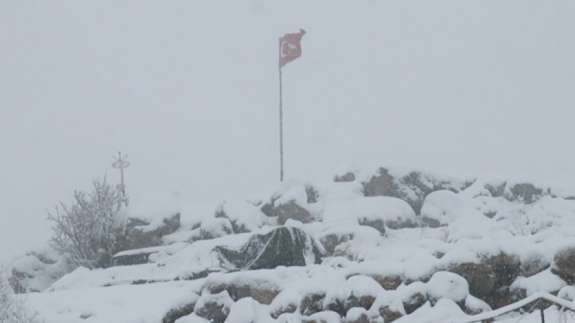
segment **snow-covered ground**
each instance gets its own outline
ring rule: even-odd
[[[182,213],[178,230],[162,237],[162,245],[144,249],[124,251],[117,256],[128,257],[142,252],[150,255],[145,263],[94,270],[79,268],[58,280],[43,292],[22,296],[47,322],[161,322],[167,312],[185,304],[196,303],[194,314],[177,322],[198,322],[207,319],[204,311],[217,293],[220,300],[216,302],[229,323],[255,321],[295,322],[314,318],[324,322],[343,320],[358,323],[364,315],[370,322],[393,321],[401,323],[461,322],[475,314],[485,312],[541,292],[557,294],[573,303],[572,277],[575,273],[568,263],[575,260],[570,248],[575,247],[575,200],[570,192],[527,182],[468,178],[459,179],[415,170],[376,168],[363,171],[352,170],[324,183],[290,182],[263,196],[246,200],[226,201],[212,207],[167,207],[164,211],[149,207],[153,212],[146,214],[146,207],[138,206],[137,216],[146,219],[154,228],[162,224],[162,219],[176,212]],[[500,318],[497,322],[511,323],[520,318],[527,322],[537,322],[539,313],[515,314]],[[575,323],[575,316],[550,307],[546,312],[550,321],[561,319]],[[233,262],[234,257],[257,257],[261,261]],[[259,267],[233,267],[232,263],[264,264]],[[294,255],[294,245],[302,249],[302,260]],[[312,253],[321,253],[320,261],[313,257]],[[290,229],[280,234],[277,230],[284,227]],[[313,307],[308,303],[317,296]],[[25,268],[25,261],[17,265]]]

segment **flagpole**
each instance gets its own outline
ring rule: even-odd
[[[283,86],[282,71],[282,67],[280,63],[278,63],[279,79],[279,133],[280,155],[280,182],[283,182],[284,178],[284,147],[283,124]],[[279,54],[281,58],[281,37],[279,40],[279,44],[278,48],[280,52]]]

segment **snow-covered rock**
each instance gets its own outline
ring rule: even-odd
[[[566,281],[571,284],[575,283],[575,246],[568,246],[570,247],[563,248],[555,254],[552,268],[558,275]]]
[[[45,261],[34,255],[23,258],[14,267],[19,269],[21,280],[44,286],[53,285],[43,293],[22,296],[51,323],[108,322],[128,323],[187,322],[261,322],[402,322],[406,323],[440,322],[488,311],[540,291],[557,292],[567,300],[573,297],[568,285],[575,281],[575,256],[573,240],[575,229],[575,195],[526,181],[453,178],[420,171],[381,167],[374,172],[354,169],[324,183],[294,182],[284,184],[268,198],[249,200],[231,200],[207,207],[190,203],[190,207],[135,212],[131,214],[132,232],[139,232],[132,244],[145,247],[121,251],[116,257],[141,257],[145,260],[124,262],[110,268],[94,270],[80,268],[53,283],[49,280],[39,284],[59,261]],[[122,307],[132,312],[113,316]],[[177,214],[181,214],[179,221],[166,225]]]
[[[375,197],[351,199],[332,202],[325,207],[323,219],[325,223],[344,225],[349,225],[358,224],[372,226],[382,233],[385,233],[385,226],[394,229],[416,227],[418,220],[412,208],[404,201],[398,198],[383,196],[375,196]]]
[[[56,281],[73,269],[66,259],[50,248],[44,248],[46,249],[27,252],[25,255],[16,258],[10,263],[11,271],[11,276],[9,280],[12,287],[17,293],[34,292],[39,292],[43,291]]]
[[[443,298],[451,300],[455,302],[462,302],[469,294],[469,286],[466,280],[462,277],[456,274],[448,272],[436,272],[427,284],[428,290],[428,295],[433,299],[441,299]]]
[[[312,186],[308,184],[289,183],[282,186],[279,191],[273,194],[269,202],[265,203],[261,208],[262,212],[268,216],[277,219],[278,224],[283,225],[288,219],[296,220],[303,223],[308,223],[314,221],[318,218],[315,205],[318,201],[318,191]]]
[[[194,309],[194,313],[198,316],[204,318],[213,323],[223,323],[227,318],[232,306],[234,303],[227,291],[223,291],[217,294],[203,293],[196,303]]]
[[[384,167],[380,167],[375,174],[369,176],[363,183],[365,196],[387,196],[396,197],[404,200],[410,205],[416,213],[420,212],[425,197],[433,191],[451,189],[449,190],[459,191],[469,186],[474,181],[470,179],[460,180],[413,170],[389,169]]]
[[[466,215],[464,202],[460,195],[448,190],[440,190],[431,193],[425,197],[421,211],[422,220],[432,226],[446,225],[461,217]]]
[[[237,302],[232,305],[230,312],[225,321],[225,323],[251,323],[255,322],[262,323],[273,323],[274,321],[270,316],[268,311],[266,307],[261,304],[250,298],[243,298]]]

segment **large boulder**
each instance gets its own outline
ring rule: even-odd
[[[531,204],[546,196],[551,195],[551,189],[549,188],[538,187],[532,183],[526,182],[509,182],[504,181],[500,182],[486,183],[485,187],[490,193],[492,197],[502,197],[512,202],[517,202],[527,204]]]
[[[386,233],[386,228],[394,229],[411,228],[418,226],[418,218],[410,205],[404,201],[398,198],[385,196],[375,196],[373,197],[363,197],[333,201],[326,205],[323,216],[324,223],[331,223],[339,225],[344,224],[348,226],[357,225],[364,225],[372,227],[379,231],[382,235]]]
[[[224,267],[232,269],[240,269],[245,270],[252,269],[270,269],[280,266],[302,266],[320,263],[324,251],[320,244],[309,235],[299,228],[291,227],[279,227],[264,234],[254,234],[245,245],[238,250],[230,249],[226,247],[219,246],[214,249]]]
[[[470,293],[475,296],[485,300],[495,290],[497,282],[497,278],[495,273],[491,266],[483,263],[462,263],[460,264],[452,265],[448,270],[461,276],[466,279],[469,284]]]
[[[199,234],[201,240],[213,239],[217,238],[234,233],[232,222],[228,219],[223,217],[215,217],[213,218],[208,218],[201,222],[199,229],[200,233]]]
[[[161,245],[163,237],[173,233],[179,229],[181,224],[180,221],[181,217],[179,212],[159,219],[151,219],[140,217],[129,217],[126,229],[126,237],[123,242],[121,248],[123,250],[137,249]]]
[[[468,282],[470,293],[475,296],[487,302],[491,307],[496,308],[509,304],[513,301],[509,290],[511,285],[521,273],[521,262],[517,256],[501,252],[497,254],[482,256],[478,262],[473,262],[455,263],[447,266],[446,270],[457,274],[463,277]]]
[[[302,318],[302,323],[340,323],[342,322],[341,318],[339,314],[332,311],[326,311],[322,312],[316,313],[308,317],[306,317]]]
[[[253,275],[241,273],[236,274],[231,276],[231,278],[224,274],[216,274],[209,276],[203,288],[212,294],[217,294],[225,291],[234,301],[244,298],[251,298],[263,304],[270,304],[280,292],[280,287],[274,282],[269,280],[264,277],[256,277]]]
[[[273,300],[270,305],[270,313],[273,318],[277,319],[281,315],[285,313],[293,313],[297,311],[302,298],[300,294],[294,291],[289,289],[285,289],[276,296]]]
[[[394,290],[398,288],[404,281],[404,279],[400,273],[386,273],[374,271],[366,272],[357,273],[353,272],[347,276],[349,277],[361,274],[369,277],[373,279],[382,287],[386,290]]]
[[[367,181],[363,182],[363,190],[365,196],[389,196],[399,198],[409,203],[415,212],[419,214],[426,196],[434,191],[441,190],[450,190],[458,192],[472,184],[472,181],[458,181],[425,174],[417,171],[413,171],[397,175],[392,173],[388,168],[380,167],[376,174],[372,175]]]
[[[451,300],[457,303],[464,301],[469,294],[469,286],[467,281],[462,277],[454,273],[443,271],[435,273],[427,284],[429,298],[433,300],[438,300],[443,298]]]
[[[421,211],[422,220],[429,226],[434,227],[448,225],[460,217],[465,215],[466,211],[464,208],[464,201],[454,192],[447,190],[438,190],[440,191],[435,191],[426,196]]]
[[[398,297],[398,294],[393,292],[391,293],[384,293],[379,294],[369,311],[371,313],[376,313],[383,318],[384,322],[388,323],[397,320],[403,316],[407,314],[403,304],[401,297]]]
[[[546,191],[542,188],[538,187],[531,183],[523,182],[521,183],[515,183],[508,186],[508,191],[505,196],[508,200],[513,201],[517,201],[522,202],[526,204],[530,204],[535,202],[545,195]]]
[[[405,289],[401,291],[401,300],[406,314],[410,314],[414,312],[422,306],[428,301],[427,287],[424,283],[417,281],[419,282],[414,282],[408,285]]]
[[[348,323],[371,323],[370,316],[367,310],[361,307],[355,307],[348,310],[348,311],[345,317],[345,322]]]
[[[233,304],[229,314],[225,322],[228,323],[270,323],[274,322],[270,316],[268,311],[266,307],[261,304],[250,298],[244,298]]]
[[[551,293],[555,294],[567,285],[562,279],[554,274],[550,270],[546,270],[535,275],[528,277],[518,277],[510,287],[511,296],[514,301],[530,296],[536,293]]]
[[[66,261],[66,259],[50,248],[46,249],[31,251],[17,258],[10,264],[11,268],[11,275],[9,279],[11,286],[16,293],[41,292],[48,288],[59,279],[74,269],[74,267]]]
[[[333,181],[336,182],[352,182],[356,180],[356,176],[355,176],[354,172],[349,171],[342,174],[338,174],[334,176]]]
[[[215,218],[225,218],[229,220],[231,224],[234,233],[242,233],[255,231],[265,225],[267,221],[267,217],[256,204],[245,201],[223,201],[217,208],[215,214]]]
[[[315,313],[319,312],[323,310],[323,306],[324,300],[326,296],[326,293],[322,291],[314,291],[312,292],[305,293],[302,297],[299,307],[300,313],[303,315],[311,315]]]
[[[270,201],[262,205],[261,211],[266,215],[277,219],[277,223],[281,225],[285,224],[289,219],[304,223],[308,223],[316,220],[311,211],[313,208],[313,204],[317,203],[319,196],[317,189],[310,185],[304,185],[290,184],[283,187],[271,197]]]
[[[208,320],[212,323],[223,323],[226,319],[230,312],[233,301],[227,292],[224,291],[218,294],[210,294],[206,293],[201,296],[195,305],[194,309],[194,313],[198,316]]]
[[[363,250],[368,243],[371,244],[377,243],[377,241],[381,239],[381,232],[374,228],[369,226],[353,224],[348,225],[336,225],[321,232],[318,236],[318,238],[325,250],[327,255],[348,257],[348,258],[353,259],[357,254],[357,252]]]
[[[569,284],[575,284],[575,247],[567,247],[558,251],[555,255],[553,260],[552,271],[559,276]]]
[[[192,314],[194,310],[196,302],[200,295],[194,295],[186,303],[180,304],[174,308],[170,309],[164,316],[161,323],[173,323],[177,321],[177,320],[181,318]]]
[[[368,276],[357,275],[349,278],[347,280],[343,286],[332,286],[324,301],[323,307],[328,310],[336,312],[344,317],[348,310],[354,307],[361,307],[368,310],[374,302],[379,292],[383,291],[382,287],[372,278]]]

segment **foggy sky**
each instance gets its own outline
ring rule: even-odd
[[[63,1],[0,0],[0,259],[44,243],[49,233],[45,211],[61,200],[69,200],[74,189],[88,187],[92,178],[106,175],[115,182],[118,175],[109,167],[118,149],[127,153],[132,163],[127,178],[132,197],[153,192],[180,192],[183,199],[199,202],[243,195],[277,185],[277,36],[303,27],[308,31],[303,40],[304,56],[284,69],[287,167],[288,178],[326,178],[342,165],[375,161],[438,170],[449,173],[492,174],[538,178],[548,182],[570,183],[575,175],[573,164],[575,58],[575,2],[566,0],[402,1],[358,0],[350,1],[186,0],[162,1],[140,0]]]

